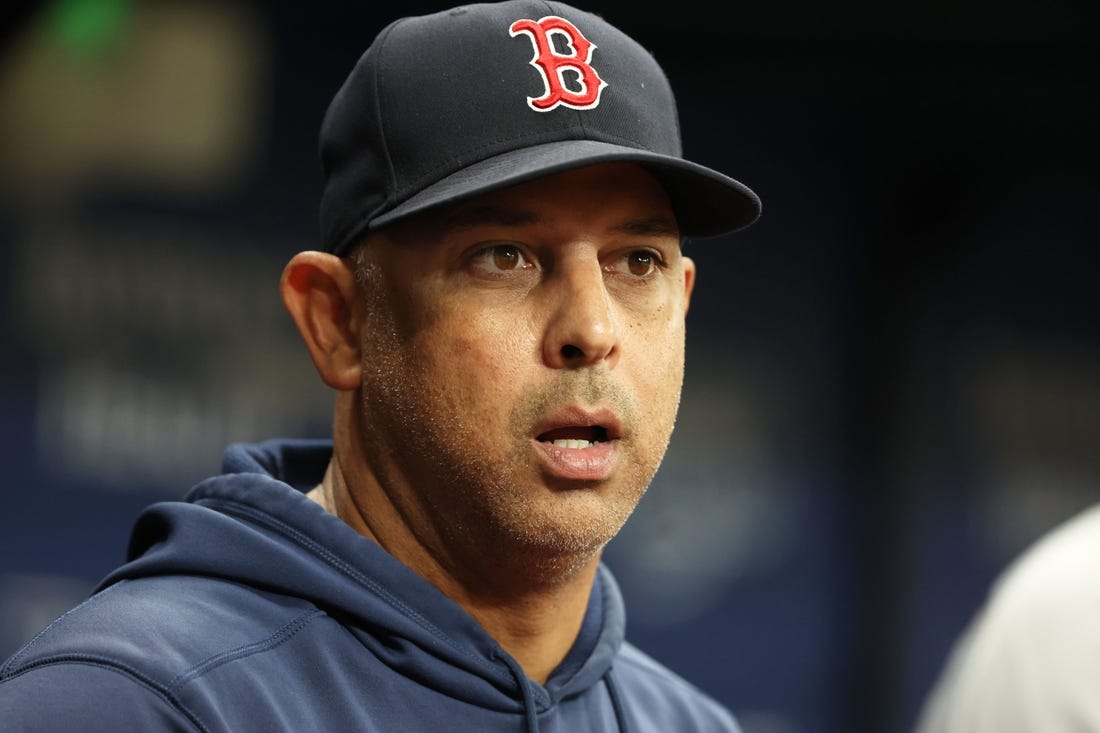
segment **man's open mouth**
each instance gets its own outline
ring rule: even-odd
[[[541,442],[550,443],[559,448],[574,449],[583,449],[608,440],[608,431],[602,426],[594,425],[592,426],[570,426],[552,429],[537,436],[537,440]]]

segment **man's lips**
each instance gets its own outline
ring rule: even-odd
[[[607,479],[614,469],[618,458],[618,442],[622,434],[621,423],[615,414],[607,409],[588,410],[578,407],[569,407],[555,413],[536,427],[535,432],[536,445],[545,470],[553,477],[567,480],[598,481]]]
[[[534,431],[536,439],[541,442],[557,443],[561,447],[581,447],[565,445],[572,442],[591,443],[605,442],[617,440],[621,437],[622,428],[619,419],[610,409],[604,408],[589,410],[578,407],[568,407],[556,412],[537,426]]]

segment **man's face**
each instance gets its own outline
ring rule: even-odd
[[[519,556],[534,562],[582,562],[591,558],[621,527],[648,486],[665,453],[678,408],[684,364],[685,319],[695,265],[682,256],[675,220],[666,194],[651,175],[633,164],[605,164],[558,174],[483,196],[446,210],[436,222],[424,219],[373,238],[365,245],[360,271],[364,309],[359,321],[363,353],[361,448],[371,469],[419,542],[447,567]]]

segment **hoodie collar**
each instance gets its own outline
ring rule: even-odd
[[[621,595],[610,571],[600,565],[580,634],[569,654],[544,686],[516,676],[517,665],[468,613],[431,584],[303,494],[320,482],[331,455],[331,441],[301,440],[232,445],[224,454],[223,474],[196,485],[182,501],[152,505],[139,519],[132,535],[128,562],[103,581],[102,587],[123,579],[177,573],[217,576],[266,590],[306,598],[331,615],[347,619],[352,628],[366,630],[356,636],[365,644],[379,643],[376,636],[401,639],[407,653],[397,660],[408,674],[480,705],[502,709],[534,705],[540,713],[564,698],[590,688],[606,675],[624,639],[625,617]]]

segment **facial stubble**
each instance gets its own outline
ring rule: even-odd
[[[637,398],[600,368],[558,369],[549,379],[520,393],[508,413],[505,445],[478,443],[481,425],[471,411],[479,406],[494,411],[480,374],[472,374],[460,384],[446,384],[436,377],[441,367],[427,349],[417,347],[420,332],[403,333],[396,322],[377,267],[368,261],[360,271],[370,332],[364,338],[362,409],[363,448],[384,490],[419,543],[449,571],[462,573],[474,564],[484,571],[519,571],[550,579],[570,575],[589,563],[620,530],[648,488],[667,448],[679,399],[679,385],[666,413],[651,414],[640,408]],[[541,476],[531,443],[535,427],[555,410],[571,404],[608,406],[623,423],[616,474],[610,481],[556,485]]]

